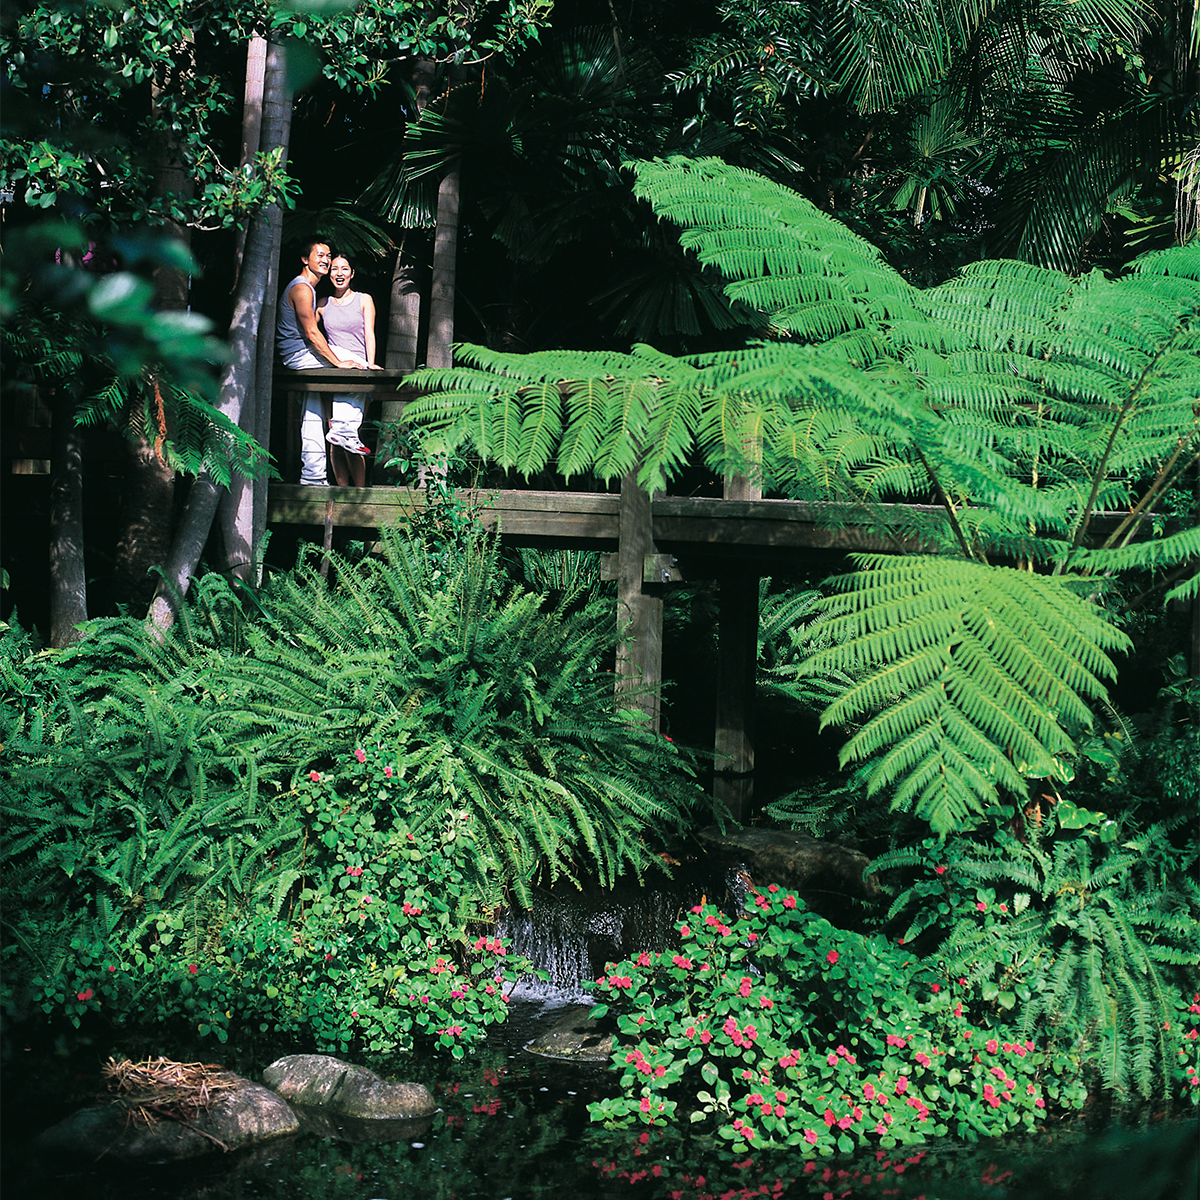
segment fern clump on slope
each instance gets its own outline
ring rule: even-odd
[[[328,586],[312,561],[275,578],[252,608],[217,575],[205,578],[170,638],[159,642],[130,620],[96,621],[85,640],[69,650],[39,657],[11,630],[0,656],[8,696],[0,814],[4,818],[5,925],[10,963],[53,975],[73,938],[100,945],[117,936],[136,942],[185,910],[196,929],[219,929],[227,914],[257,905],[277,909],[300,870],[306,833],[295,803],[296,780],[362,745],[394,750],[416,765],[407,777],[411,827],[434,831],[449,819],[470,819],[481,852],[474,858],[477,890],[508,887],[524,899],[542,867],[552,876],[591,870],[605,882],[650,863],[659,839],[681,825],[704,799],[673,745],[632,724],[616,710],[611,678],[598,665],[611,640],[610,625],[570,592],[552,604],[505,581],[494,544],[475,537],[447,556],[392,531],[383,534],[387,558],[354,563],[336,557],[336,584]]]
[[[1032,829],[1026,842],[1001,829],[993,835],[957,835],[884,854],[871,867],[904,884],[886,917],[906,943],[916,943],[947,979],[966,981],[1007,1025],[1016,1022],[1023,1036],[1050,1037],[1078,1058],[1103,1087],[1122,1097],[1164,1097],[1170,1094],[1177,1040],[1174,1033],[1179,996],[1195,992],[1200,978],[1200,892],[1188,878],[1195,869],[1197,850],[1194,833],[1172,876],[1164,881],[1146,859],[1146,844],[1164,844],[1184,823],[1178,818],[1121,840],[1102,841],[1096,834]]]

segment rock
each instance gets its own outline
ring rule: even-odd
[[[607,1063],[612,1053],[613,1033],[603,1028],[600,1021],[589,1019],[590,1007],[582,1007],[573,1010],[548,1030],[540,1034],[526,1044],[525,1049],[531,1053],[544,1057],[563,1060]]]
[[[217,1093],[207,1111],[197,1112],[187,1123],[165,1118],[152,1125],[133,1120],[131,1114],[118,1104],[98,1104],[78,1111],[44,1132],[35,1141],[35,1151],[40,1157],[153,1163],[177,1161],[216,1152],[238,1149],[297,1132],[301,1125],[287,1102],[268,1088],[227,1072],[225,1077],[236,1081],[234,1089]]]
[[[839,892],[867,900],[877,900],[881,894],[876,876],[862,877],[870,861],[862,852],[795,832],[754,826],[723,833],[714,827],[701,830],[699,837],[713,850],[724,852],[743,861],[756,884],[776,883],[796,890],[817,889]]]
[[[279,1058],[263,1072],[263,1082],[287,1101],[352,1117],[367,1118],[408,1118],[433,1114],[438,1107],[431,1093],[421,1084],[404,1082],[396,1083],[387,1082],[371,1071],[325,1055],[301,1054]]]
[[[320,1137],[351,1144],[374,1144],[427,1139],[432,1127],[433,1115],[407,1118],[369,1118],[351,1117],[333,1113],[326,1109],[310,1108],[297,1104],[294,1110],[304,1131]]]

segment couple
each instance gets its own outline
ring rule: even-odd
[[[354,271],[345,255],[332,256],[329,245],[313,239],[301,247],[302,272],[288,283],[279,310],[277,329],[277,350],[284,366],[292,369],[363,368],[380,369],[375,362],[375,307],[371,296],[351,290]],[[365,394],[334,395],[328,433],[320,394],[304,392],[301,428],[301,484],[326,486],[326,441],[333,447],[330,455],[337,484],[364,487],[366,446],[362,444],[359,431],[367,403]],[[316,284],[328,274],[334,294],[317,299]]]

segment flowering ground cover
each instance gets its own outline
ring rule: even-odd
[[[697,906],[679,926],[679,948],[614,964],[594,984],[598,1015],[613,1014],[619,1033],[612,1058],[622,1077],[622,1094],[591,1105],[592,1119],[615,1127],[702,1124],[738,1152],[788,1147],[815,1158],[873,1149],[887,1155],[949,1135],[972,1140],[1037,1128],[1049,1113],[1080,1109],[1088,1098],[1087,1065],[1077,1044],[1054,1039],[1053,1029],[1031,1038],[1006,1011],[985,1003],[965,977],[947,978],[936,964],[885,938],[841,930],[809,911],[800,897],[773,885],[751,894],[744,913],[733,919],[711,906]],[[1177,1098],[1196,1104],[1198,997],[1181,996],[1175,1029],[1178,1064],[1174,1073]]]

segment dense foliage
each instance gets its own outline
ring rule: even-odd
[[[956,975],[952,961],[919,955],[905,942],[847,932],[810,913],[798,896],[773,884],[752,892],[744,911],[732,919],[711,906],[698,906],[679,928],[679,948],[610,965],[595,985],[599,1012],[615,1014],[619,1031],[612,1062],[622,1071],[623,1095],[591,1106],[593,1119],[617,1124],[668,1125],[685,1116],[693,1123],[706,1122],[737,1151],[790,1146],[805,1154],[826,1156],[868,1146],[886,1151],[951,1133],[970,1140],[1037,1125],[1049,1110],[1078,1108],[1088,1095],[1088,1082],[1111,1047],[1103,1044],[1114,1023],[1137,1025],[1139,1017],[1112,1012],[1119,997],[1111,993],[1099,1027],[1039,1010],[1040,1020],[1023,1025],[1019,1015],[988,1001],[974,978]],[[1196,978],[1176,971],[1166,999],[1168,1018],[1153,1047],[1140,1046],[1159,1076],[1155,1092],[1198,1102]],[[970,926],[969,904],[960,902],[946,918]]]
[[[252,603],[212,575],[178,631],[161,643],[132,621],[103,622],[73,651],[38,656],[15,628],[5,638],[4,819],[6,989],[78,1013],[100,963],[138,964],[151,975],[121,1001],[136,1013],[147,990],[180,967],[162,948],[178,939],[192,965],[241,963],[233,974],[211,976],[221,999],[201,1023],[220,1029],[219,1011],[241,1011],[230,991],[236,978],[251,992],[280,967],[272,956],[291,920],[306,942],[332,938],[347,918],[337,870],[342,863],[381,872],[376,891],[395,897],[403,872],[394,855],[400,829],[420,837],[434,874],[404,885],[437,895],[425,911],[450,913],[438,935],[459,941],[468,920],[483,920],[507,893],[526,898],[539,871],[551,879],[586,869],[606,881],[649,864],[663,837],[708,807],[675,747],[621,716],[601,661],[612,637],[573,590],[552,600],[506,581],[493,542],[468,533],[449,551],[390,532],[384,534],[385,558],[336,559],[336,583],[328,585],[313,561],[277,579]],[[330,843],[334,800],[312,795],[349,746],[376,765],[378,795],[358,796],[357,842]],[[375,950],[355,938],[356,954],[380,964],[407,922],[387,923],[381,904]],[[343,959],[334,970],[335,989],[351,987]],[[275,1016],[284,1031],[309,1018]]]

